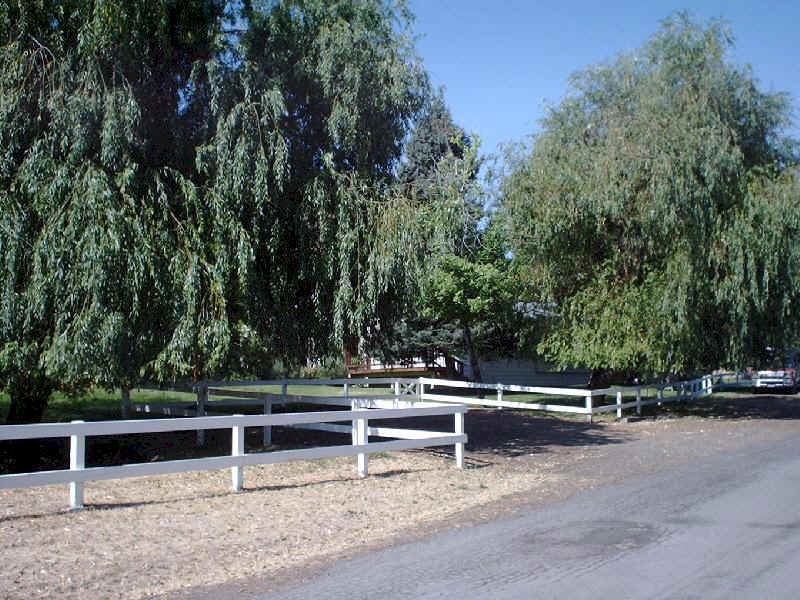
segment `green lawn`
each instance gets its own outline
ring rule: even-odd
[[[91,421],[115,419],[120,419],[120,391],[111,392],[101,389],[93,389],[85,393],[74,396],[69,396],[57,391],[51,397],[43,417],[43,422],[63,422],[73,420],[84,420]],[[131,399],[133,403],[190,401],[194,399],[194,395],[188,393],[135,390],[131,394]],[[8,395],[4,393],[0,395],[0,423],[4,423],[8,413],[10,400]]]
[[[343,386],[323,385],[288,385],[286,394],[295,395],[320,396],[343,396]],[[358,386],[352,386],[349,391],[350,395],[373,395],[392,394],[391,389],[387,387],[377,387],[373,386],[369,388]],[[281,385],[264,385],[262,386],[233,386],[229,387],[225,386],[225,389],[247,391],[254,391],[281,394]]]
[[[53,393],[43,418],[43,422],[63,422],[73,420],[82,420],[91,421],[119,419],[121,415],[120,410],[120,390],[112,392],[101,389],[93,389],[85,393],[75,396],[68,396],[59,392]],[[196,400],[195,393],[168,391],[135,389],[130,392],[132,404],[191,402]],[[343,386],[313,385],[290,385],[286,393],[293,395],[322,396],[343,396]],[[375,395],[392,393],[388,388],[369,388],[355,387],[350,390],[351,395]],[[257,391],[281,394],[281,385],[273,386],[246,386],[229,388],[249,391]],[[9,396],[0,392],[0,424],[4,423],[9,410]]]
[[[100,389],[94,389],[83,394],[75,396],[67,396],[61,393],[54,393],[44,414],[43,422],[61,422],[73,420],[85,420],[90,421],[116,419],[120,419],[120,394],[118,390],[113,392]],[[193,402],[196,398],[195,394],[186,392],[143,390],[134,389],[131,393],[131,401],[135,404],[158,403]],[[504,400],[523,403],[536,403],[584,406],[584,397],[561,396],[513,392],[506,392],[503,396]],[[322,396],[341,396],[343,392],[342,386],[318,385],[289,385],[286,393],[293,395]],[[385,387],[364,388],[359,386],[350,388],[351,395],[375,395],[392,393]],[[256,391],[281,394],[281,385],[270,386],[247,386],[231,387],[232,390]],[[0,394],[0,423],[4,423],[9,407],[9,399],[7,394]],[[476,390],[450,388],[449,392],[455,395],[478,395]],[[604,398],[595,398],[594,405],[603,405],[616,403],[613,395],[609,395]],[[631,402],[635,397],[635,388],[624,388],[624,402]],[[731,398],[739,396],[736,391],[716,392],[713,397],[722,398]],[[655,394],[653,388],[643,389],[643,400],[655,399]],[[492,400],[496,398],[496,392],[485,389],[485,399]],[[677,393],[669,389],[663,395],[668,399],[673,398]],[[447,388],[433,389],[434,393],[444,393]]]

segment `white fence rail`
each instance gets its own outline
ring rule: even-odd
[[[464,431],[464,415],[467,409],[462,405],[419,405],[412,408],[387,408],[262,415],[238,415],[217,417],[60,423],[0,426],[0,440],[13,440],[64,437],[70,437],[70,469],[5,475],[0,476],[0,489],[70,483],[70,508],[77,509],[84,505],[84,483],[88,481],[231,468],[232,489],[239,492],[243,486],[243,470],[245,466],[344,456],[356,456],[359,476],[366,477],[368,473],[368,453],[394,451],[433,446],[454,445],[457,468],[463,468],[463,452],[467,437]],[[190,430],[225,429],[231,429],[232,448],[230,456],[223,456],[89,468],[85,467],[86,438],[91,436],[165,432]],[[316,425],[350,420],[352,426],[339,426],[335,431],[351,432],[353,444],[245,454],[244,427]],[[382,427],[369,427],[369,420],[454,415],[454,432],[444,432]],[[369,442],[369,436],[399,438],[390,441]]]
[[[123,415],[135,407],[137,411],[193,418],[179,418],[0,426],[0,440],[70,437],[70,469],[0,476],[0,489],[64,483],[70,483],[70,507],[79,509],[84,503],[83,485],[87,481],[227,468],[231,468],[232,488],[236,491],[242,490],[244,466],[343,456],[357,456],[357,471],[362,478],[368,474],[368,453],[454,444],[457,467],[463,468],[464,446],[467,440],[464,428],[464,416],[468,406],[521,409],[586,415],[590,422],[593,415],[614,411],[621,418],[624,410],[635,408],[640,415],[642,406],[694,399],[710,395],[716,389],[746,385],[750,378],[738,373],[709,375],[687,381],[597,390],[477,383],[427,378],[297,380],[206,382],[194,386],[169,389],[196,394],[196,400],[131,404],[129,392],[122,391]],[[92,436],[196,430],[198,444],[203,445],[207,429],[231,429],[231,454],[225,456],[85,468],[86,438]],[[351,434],[351,445],[345,445],[245,454],[244,427],[262,427],[264,447],[272,443],[272,426],[285,426]],[[435,416],[454,415],[454,432],[442,432],[369,425],[369,420]],[[272,414],[273,405],[297,403],[350,408],[343,410]],[[289,386],[320,386],[341,386],[342,395],[309,395],[288,393]],[[248,415],[207,416],[233,407],[259,407],[264,414]],[[504,399],[506,393],[548,396],[548,402],[521,402]],[[467,389],[493,393],[491,398],[438,392],[448,390]],[[396,439],[382,442],[369,442],[369,436]],[[388,393],[363,394],[366,387],[371,391],[385,389]],[[595,405],[610,396],[615,403]],[[262,389],[269,386],[281,388],[279,393]],[[559,404],[553,398],[563,398]],[[348,420],[348,425],[336,424]]]
[[[362,403],[365,397],[352,395],[352,390],[359,387],[389,388],[390,394],[369,396],[369,403],[360,405],[376,408],[411,406],[414,399],[438,403],[459,403],[471,406],[518,409],[585,415],[590,422],[594,415],[615,411],[620,419],[625,410],[634,408],[639,415],[643,406],[693,399],[710,395],[714,391],[748,384],[750,376],[740,373],[719,373],[690,380],[629,387],[618,387],[594,390],[571,388],[474,383],[463,381],[426,378],[299,380],[285,380],[221,383],[210,384],[205,393],[198,391],[198,402],[141,405],[138,410],[153,411],[160,410],[166,414],[204,415],[218,407],[249,406],[263,406],[263,414],[270,414],[274,404],[301,403],[356,407],[352,400],[358,397]],[[287,385],[315,385],[342,386],[342,396],[312,396],[287,393]],[[248,388],[268,385],[281,387],[281,393],[258,391],[236,390],[231,387]],[[454,389],[480,390],[485,397],[459,395]],[[504,396],[509,393],[530,395],[532,401],[509,400]],[[269,427],[264,427],[264,445],[272,439]],[[607,397],[614,398],[613,403],[603,404]],[[546,401],[536,401],[536,397],[546,396]],[[320,426],[300,426],[317,430]],[[197,443],[202,443],[200,431]]]
[[[330,406],[343,406],[353,408],[407,408],[424,405],[419,403],[418,384],[417,379],[397,378],[361,378],[357,379],[307,379],[218,382],[203,382],[190,387],[171,388],[143,387],[150,390],[187,392],[197,395],[194,400],[162,402],[151,402],[130,406],[129,395],[123,394],[122,417],[127,416],[131,409],[146,413],[159,413],[172,416],[205,416],[209,414],[226,414],[231,407],[260,407],[265,415],[272,414],[274,405],[303,404]],[[341,388],[341,395],[322,396],[302,394],[288,394],[289,385],[294,387],[323,386]],[[391,394],[358,394],[357,388],[378,389],[387,387]],[[266,447],[272,443],[271,426],[267,425],[263,429],[263,443]],[[205,445],[205,431],[197,430],[197,446]],[[297,428],[320,429],[317,425],[292,425]],[[280,393],[263,390],[268,387],[281,389]],[[124,404],[126,397],[129,404]]]
[[[519,409],[578,414],[586,415],[590,423],[593,415],[616,411],[618,419],[622,417],[625,409],[635,408],[637,413],[641,415],[641,408],[646,405],[688,400],[711,395],[715,386],[714,377],[708,375],[699,378],[686,381],[653,384],[623,388],[612,388],[593,390],[573,388],[561,388],[477,383],[426,378],[419,378],[420,399],[439,402],[452,402],[473,406]],[[561,397],[568,399],[583,398],[583,405],[569,404],[560,404],[555,401],[545,402],[511,401],[504,398],[507,392],[536,396]],[[495,392],[496,397],[492,398],[436,393],[427,390],[440,388],[449,389],[466,389]],[[613,404],[595,405],[610,396],[616,400]]]

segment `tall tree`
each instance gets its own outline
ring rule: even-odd
[[[11,397],[10,423],[39,420],[51,390],[57,385],[71,387],[91,382],[126,385],[139,378],[139,370],[157,355],[172,324],[167,307],[172,294],[170,268],[176,217],[192,187],[193,145],[204,136],[191,88],[199,91],[201,81],[190,84],[193,65],[212,54],[223,8],[218,2],[71,2],[3,2],[0,6],[0,47],[4,68],[0,76],[0,378]]]
[[[514,354],[525,317],[518,309],[519,299],[516,279],[511,275],[502,228],[494,225],[485,209],[486,193],[479,174],[482,163],[479,141],[455,123],[440,91],[429,98],[415,125],[407,146],[397,185],[431,213],[445,216],[439,223],[450,222],[450,245],[434,255],[428,254],[417,272],[417,294],[405,298],[405,308],[388,327],[380,327],[368,341],[370,353],[379,355],[387,362],[399,363],[433,353],[468,357],[475,379],[480,381],[479,357]],[[447,213],[456,207],[461,211],[457,220]]]
[[[796,246],[799,204],[796,179],[786,169],[797,161],[793,142],[782,133],[789,120],[790,101],[786,94],[762,92],[750,69],[736,66],[728,58],[732,38],[723,23],[696,24],[684,13],[666,19],[658,33],[640,50],[573,75],[568,96],[548,113],[529,154],[519,155],[504,187],[503,205],[515,258],[535,300],[556,305],[558,313],[539,349],[561,365],[579,365],[631,374],[678,372],[738,364],[760,353],[767,344],[784,344],[798,329],[800,257]]]
[[[162,357],[164,366],[196,364],[193,353],[199,344],[206,358],[201,373],[218,373],[234,367],[252,373],[264,359],[250,360],[245,348],[260,349],[291,364],[327,354],[380,318],[380,310],[390,296],[384,291],[401,272],[385,252],[405,252],[396,245],[381,245],[377,228],[391,229],[395,217],[411,218],[387,192],[411,119],[420,108],[428,86],[427,77],[415,55],[407,28],[410,17],[402,3],[350,0],[333,3],[315,0],[246,5],[242,16],[247,25],[233,62],[220,57],[207,65],[212,92],[211,109],[218,123],[215,137],[198,151],[199,170],[207,179],[207,202],[229,210],[230,232],[217,234],[210,227],[198,241],[197,254],[214,268],[198,271],[189,264],[178,271],[186,277],[185,293],[177,299],[185,317]],[[227,255],[221,255],[215,235],[228,236]],[[217,292],[221,296],[208,311],[203,303]]]
[[[53,386],[128,385],[142,379],[204,378],[239,373],[263,374],[273,356],[296,362],[320,355],[388,318],[428,249],[444,244],[453,219],[439,218],[455,205],[426,212],[390,185],[412,117],[420,110],[428,88],[427,77],[412,49],[406,4],[380,0],[289,0],[267,3],[74,1],[70,2],[0,2],[0,43],[5,67],[0,77],[0,383],[12,394],[11,422],[38,420]]]
[[[442,169],[441,160],[462,161],[475,142],[454,120],[444,97],[444,90],[440,88],[437,92],[429,95],[421,112],[415,123],[409,140],[404,149],[404,160],[398,174],[399,181],[414,186],[422,193],[431,192],[432,186],[436,185],[437,175]],[[480,164],[468,165],[475,170]],[[478,173],[474,172],[467,175],[474,178]]]

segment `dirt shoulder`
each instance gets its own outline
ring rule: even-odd
[[[370,458],[370,478],[357,479],[352,458],[246,468],[244,493],[229,493],[230,472],[220,471],[92,483],[86,485],[87,511],[66,512],[67,486],[0,491],[0,595],[4,598],[36,598],[54,595],[65,598],[106,597],[133,599],[162,595],[166,597],[250,597],[286,580],[308,576],[327,561],[378,547],[557,501],[580,491],[640,473],[676,467],[699,456],[731,451],[800,434],[800,414],[792,397],[717,398],[711,403],[659,413],[659,419],[625,423],[606,421],[592,424],[515,412],[470,412],[467,421],[469,441],[466,470],[458,471],[448,453],[428,451],[382,454]]]

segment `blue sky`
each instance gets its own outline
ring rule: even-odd
[[[445,85],[445,95],[456,122],[482,137],[484,152],[496,152],[499,144],[521,140],[535,131],[546,103],[557,104],[566,91],[568,78],[573,72],[640,47],[658,29],[660,20],[677,11],[686,9],[699,21],[720,17],[730,23],[736,42],[731,59],[740,64],[751,64],[764,91],[789,91],[793,97],[795,124],[791,131],[800,138],[800,0],[758,1],[699,1],[683,4],[665,1],[576,1],[543,2],[519,0],[409,0],[409,5],[416,18],[417,49],[428,69],[436,86]]]

